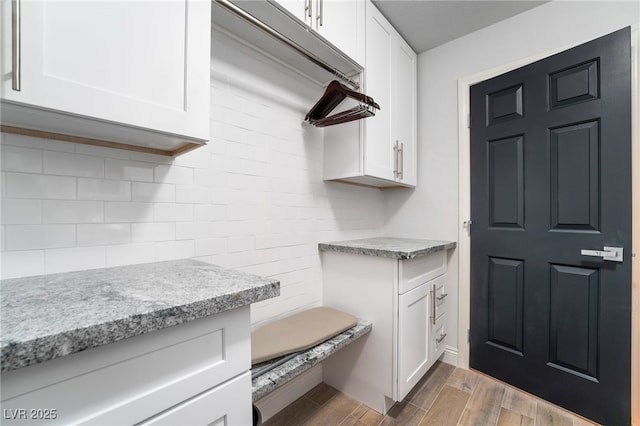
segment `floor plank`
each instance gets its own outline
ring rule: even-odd
[[[437,362],[424,377],[407,396],[406,400],[417,406],[426,410],[430,407],[437,397],[442,388],[456,368],[446,363]]]
[[[497,421],[497,426],[534,426],[535,421],[534,418],[530,417],[504,407],[502,407]]]
[[[537,405],[536,399],[528,394],[513,388],[507,386],[505,392],[502,407],[503,407],[517,413],[535,420],[536,415]]]
[[[301,424],[315,412],[320,410],[320,406],[304,396],[295,401],[272,417],[262,425],[267,426],[296,426]]]
[[[472,393],[478,380],[479,376],[478,374],[470,370],[456,368],[449,377],[447,381],[447,384],[453,387],[466,392]]]
[[[459,424],[462,426],[488,426],[495,425],[497,422],[501,406],[505,391],[505,386],[499,383],[483,377],[479,377]]]
[[[301,424],[309,426],[316,426],[338,425],[355,411],[360,405],[360,403],[337,391],[337,394],[325,403],[322,407],[324,409],[315,411]]]
[[[441,391],[431,407],[427,412],[420,424],[426,426],[456,426],[460,417],[461,416],[470,397],[470,394],[461,390],[452,387],[448,385],[444,385]]]
[[[425,410],[408,402],[403,401],[394,405],[384,418],[380,425],[387,426],[417,426],[427,412]]]
[[[535,426],[573,426],[573,420],[570,415],[564,411],[550,404],[543,401],[538,401],[537,408]]]

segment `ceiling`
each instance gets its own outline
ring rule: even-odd
[[[545,3],[547,1],[507,0],[492,1],[478,0],[467,1],[449,0],[374,0],[372,1],[416,52],[420,53],[523,12]]]

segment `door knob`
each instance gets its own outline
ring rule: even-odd
[[[595,250],[581,249],[581,255],[584,256],[600,257],[604,260],[618,262],[623,262],[623,247],[609,247],[605,246],[603,251]]]

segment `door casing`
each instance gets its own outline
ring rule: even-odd
[[[458,264],[459,290],[458,311],[458,342],[457,367],[469,368],[469,346],[467,331],[470,327],[470,239],[466,224],[470,217],[470,135],[468,124],[470,105],[470,86],[577,46],[580,42],[464,77],[458,80],[458,130],[459,140],[458,159],[459,169],[458,189],[459,193]],[[631,367],[632,383],[631,389],[632,407],[632,425],[640,425],[640,117],[640,25],[631,25],[632,106],[631,104],[632,121],[632,249],[634,254],[632,258],[632,347]]]

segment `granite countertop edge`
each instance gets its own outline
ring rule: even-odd
[[[4,373],[76,353],[147,333],[178,325],[275,297],[280,294],[280,281],[273,279],[257,277],[260,282],[251,287],[213,295],[209,297],[186,303],[159,307],[148,311],[82,326],[22,340],[9,337],[0,340],[0,372]]]
[[[325,251],[364,255],[397,259],[402,260],[408,260],[445,250],[453,249],[457,246],[456,242],[449,241],[427,240],[418,240],[390,238],[375,238],[373,239],[352,240],[341,242],[318,243],[318,248],[320,252]],[[397,247],[397,243],[402,241],[409,242],[418,248],[414,247],[410,249],[401,248]],[[389,247],[384,247],[385,240],[390,242]],[[377,247],[375,247],[369,243],[373,241]]]

